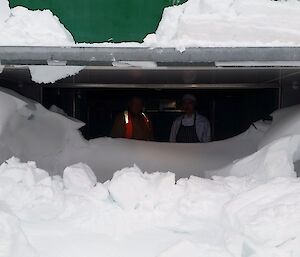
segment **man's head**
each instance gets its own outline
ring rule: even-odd
[[[196,97],[194,95],[190,94],[185,94],[182,99],[182,101],[183,109],[186,114],[193,114],[195,111],[196,104],[197,100],[196,102]]]
[[[129,110],[132,114],[137,115],[141,114],[143,111],[143,107],[144,107],[142,98],[137,96],[132,97],[129,101],[128,104],[128,106]]]

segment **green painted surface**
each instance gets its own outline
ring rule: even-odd
[[[142,0],[10,0],[10,6],[13,7],[20,5],[34,10],[39,9],[50,9],[54,14],[58,16],[61,21],[72,34],[77,42],[90,42],[88,43],[108,41],[114,42],[131,41],[137,41],[141,42],[146,35],[155,31],[159,23],[164,7],[172,5],[173,0],[154,0],[150,1]],[[185,0],[175,0],[179,3]]]

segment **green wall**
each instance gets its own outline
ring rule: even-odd
[[[155,31],[160,20],[164,7],[169,6],[173,4],[173,0],[154,0],[150,1],[142,0],[10,0],[10,7],[21,5],[33,10],[38,9],[50,9],[54,14],[58,16],[61,21],[72,34],[77,42],[98,42],[109,41],[113,42],[132,41],[141,41],[147,34]],[[179,3],[185,0],[174,0]]]

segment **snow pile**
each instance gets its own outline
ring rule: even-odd
[[[50,171],[54,171],[54,167],[61,152],[67,145],[71,148],[74,147],[80,148],[86,142],[82,137],[78,129],[84,125],[82,122],[70,119],[60,114],[49,111],[42,106],[27,99],[23,99],[19,96],[7,90],[0,89],[1,117],[0,122],[1,126],[0,131],[0,163],[13,156],[17,156],[25,161],[35,160],[42,167],[46,167]]]
[[[206,144],[165,144],[124,140],[101,139],[88,142],[82,139],[77,130],[84,124],[68,118],[57,108],[52,108],[56,113],[48,111],[41,106],[7,91],[2,91],[0,95],[4,104],[1,109],[0,156],[3,161],[13,155],[20,157],[23,161],[38,160],[38,166],[33,162],[22,162],[18,159],[12,158],[0,165],[0,256],[11,257],[58,257],[75,257],[104,255],[108,257],[176,257],[186,254],[190,256],[235,257],[294,257],[300,255],[300,179],[296,177],[294,163],[300,160],[299,106],[277,111],[273,114],[274,122],[271,126],[259,122],[244,134],[229,140]],[[131,167],[118,170],[112,177],[111,169],[120,165]],[[49,176],[57,171],[57,164],[63,171],[62,176]],[[173,171],[148,173],[158,168]],[[109,176],[113,178],[103,183],[97,182],[96,176],[103,181]],[[77,159],[81,161],[66,167],[67,163]],[[147,167],[147,172],[138,167],[134,163]],[[39,167],[50,167],[49,173]],[[86,163],[95,165],[92,170]],[[210,177],[210,179],[201,178],[197,175]]]
[[[16,7],[12,9],[9,8],[8,0],[0,0],[0,46],[74,46],[75,42],[71,34],[60,22],[58,18],[54,16],[50,10],[41,10],[32,11],[22,7]],[[32,80],[38,83],[53,83],[58,80],[78,73],[84,67],[70,66],[65,67],[63,66],[29,66],[32,78]]]
[[[61,46],[74,45],[74,39],[68,30],[60,23],[58,18],[53,15],[51,11],[47,10],[39,11],[41,10],[33,11],[29,10],[23,7],[16,7],[10,10],[8,6],[8,0],[1,0],[0,3],[1,11],[0,28],[0,45],[5,46]]]
[[[210,47],[265,46],[300,46],[300,35],[298,29],[300,25],[299,15],[300,11],[300,2],[296,0],[281,1],[261,0],[190,0],[182,5],[171,7],[165,9],[161,21],[155,34],[150,34],[144,39],[145,45],[153,47],[175,47],[183,51],[187,47]]]
[[[59,176],[50,177],[47,172],[36,167],[35,162],[21,163],[18,159],[12,158],[0,166],[0,230],[4,231],[0,237],[0,255],[8,257],[38,256],[43,257],[70,256],[77,257],[86,256],[93,257],[102,254],[106,256],[135,257],[145,256],[150,257],[177,257],[186,254],[190,256],[235,257],[249,256],[264,257],[291,257],[298,256],[300,252],[300,181],[292,172],[293,161],[297,160],[295,152],[300,151],[300,136],[295,135],[281,139],[258,151],[258,156],[252,155],[256,162],[244,164],[244,160],[238,161],[234,164],[241,168],[239,172],[234,166],[230,173],[238,176],[222,177],[214,177],[210,180],[193,176],[175,181],[175,173],[150,173],[143,172],[136,166],[117,171],[111,180],[104,183],[97,183],[94,174],[88,166],[81,163],[65,168],[63,179]],[[286,163],[289,168],[286,173],[277,169],[277,152],[280,148],[287,156]],[[243,168],[253,171],[256,167],[265,167],[263,178],[244,172]],[[268,155],[262,154],[267,151],[274,157],[274,165],[269,167]],[[286,148],[286,141],[294,144],[293,152]]]

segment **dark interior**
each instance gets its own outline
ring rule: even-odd
[[[67,114],[85,122],[86,126],[82,130],[84,136],[88,139],[105,136],[109,136],[114,119],[116,115],[126,109],[129,98],[135,95],[141,96],[144,100],[145,104],[145,110],[153,124],[155,141],[167,142],[173,120],[181,114],[181,98],[184,93],[193,93],[198,99],[197,111],[207,117],[211,123],[213,140],[222,140],[236,135],[244,131],[254,122],[258,120],[267,118],[269,114],[278,107],[278,89],[274,88],[266,89],[198,89],[188,90],[178,89],[174,90],[132,89],[77,89],[45,88],[43,91],[43,104],[48,108],[55,105],[63,109]]]
[[[300,74],[299,69],[253,68],[222,68],[181,70],[177,69],[155,70],[130,70],[88,68],[74,76],[58,81],[54,84],[40,85],[31,81],[29,70],[25,68],[12,68],[8,67],[0,75],[0,86],[9,88],[25,96],[41,103],[48,108],[52,105],[56,105],[62,109],[69,115],[85,122],[86,126],[82,130],[83,135],[88,139],[110,135],[111,128],[116,115],[126,109],[128,100],[131,96],[138,95],[144,99],[146,112],[153,123],[155,140],[163,142],[168,141],[171,126],[174,119],[181,114],[181,99],[184,93],[193,93],[198,98],[198,112],[207,117],[211,124],[213,140],[220,140],[232,137],[244,131],[255,121],[268,118],[269,114],[279,107],[284,107],[300,103]]]

